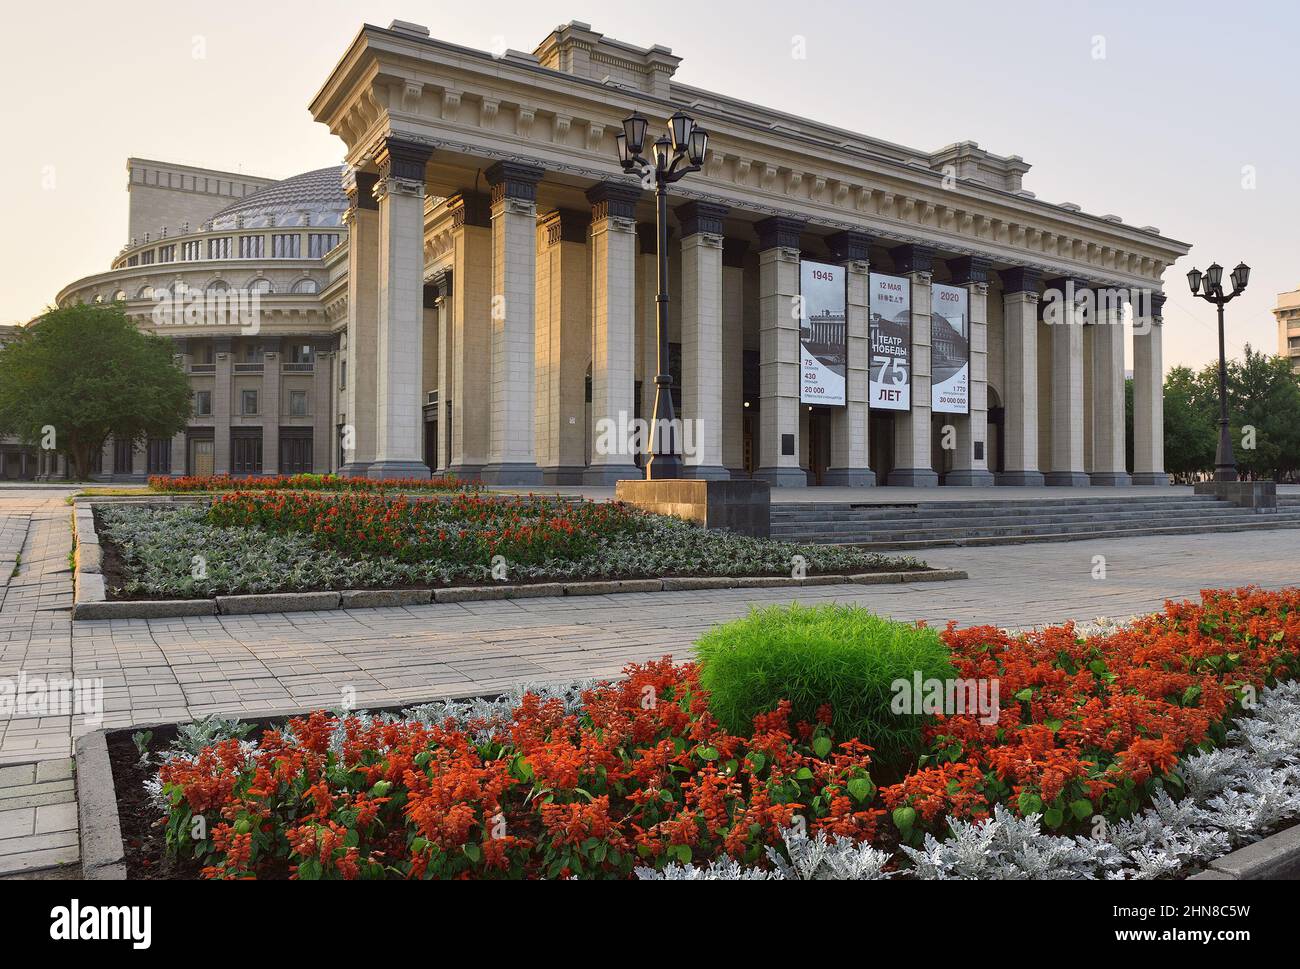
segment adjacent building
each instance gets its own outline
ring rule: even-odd
[[[678,82],[679,59],[666,46],[634,47],[575,21],[557,28],[531,53],[477,51],[432,38],[424,27],[395,21],[389,28],[363,26],[309,108],[346,146],[345,165],[275,181],[132,158],[130,242],[106,272],[68,285],[57,302],[119,300],[140,326],[171,336],[195,389],[195,414],[185,434],[141,448],[106,446],[103,475],[327,471],[384,476],[447,472],[496,484],[604,484],[640,473],[636,449],[606,447],[603,430],[651,416],[656,368],[654,199],[618,167],[615,138],[633,109],[652,119],[652,139],[675,110],[687,110],[712,136],[704,169],[672,186],[669,355],[678,415],[693,423],[687,473],[702,477],[756,476],[777,485],[1163,484],[1161,276],[1189,247],[1154,229],[1037,198],[1022,185],[1030,164],[962,141],[935,152],[914,150]],[[871,297],[876,279],[900,293],[902,344],[891,361],[874,352]],[[843,297],[801,315],[801,280],[810,265],[843,277]],[[907,409],[888,409],[871,398],[875,370],[894,368],[905,376]],[[842,381],[832,406],[808,395],[809,351]],[[1134,383],[1134,468],[1125,467],[1125,354],[1130,340]],[[1085,313],[1059,297],[1106,293]],[[961,389],[939,405],[938,383]]]
[[[1294,291],[1279,294],[1278,303],[1273,312],[1277,320],[1279,355],[1289,360],[1295,372],[1300,373],[1300,288]]]

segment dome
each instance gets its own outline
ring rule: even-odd
[[[310,216],[310,226],[340,226],[349,202],[342,186],[343,166],[334,166],[297,175],[272,184],[239,200],[216,213],[210,220],[215,231],[240,228],[240,217],[244,228],[290,227],[304,225],[304,213]]]

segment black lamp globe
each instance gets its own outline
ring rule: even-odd
[[[1244,291],[1248,284],[1251,270],[1243,263],[1239,263],[1235,268],[1231,276],[1234,287],[1237,292]]]
[[[1199,269],[1195,267],[1187,273],[1187,278],[1190,290],[1194,296],[1199,292],[1203,275]]]
[[[625,133],[621,132],[615,136],[618,157],[621,166],[626,170],[631,165],[631,155],[628,148],[627,138]]]
[[[641,154],[644,147],[645,138],[649,120],[636,111],[623,122],[624,134],[628,156],[633,157]]]
[[[687,152],[692,131],[694,127],[694,120],[679,109],[669,120],[669,128],[671,135],[671,144],[676,152]]]
[[[671,141],[666,137],[661,137],[654,143],[653,152],[656,168],[660,171],[666,171],[671,163],[673,154],[673,147]]]
[[[692,165],[698,167],[703,165],[707,150],[709,136],[707,131],[696,125],[692,130],[689,141],[689,159]]]
[[[1206,281],[1210,292],[1216,292],[1221,289],[1223,269],[1221,265],[1214,263],[1206,270]]]

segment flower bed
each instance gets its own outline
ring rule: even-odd
[[[148,485],[151,490],[163,493],[224,492],[231,491],[299,490],[341,492],[432,492],[477,490],[480,486],[471,482],[462,481],[452,476],[443,476],[426,479],[390,479],[374,480],[363,478],[344,477],[331,474],[304,474],[258,477],[234,477],[228,474],[200,476],[180,476],[158,475],[148,477]]]
[[[1169,846],[1134,844],[1151,826],[1148,804],[1162,823],[1227,790],[1207,754],[1232,739],[1231,720],[1251,710],[1270,685],[1300,672],[1300,589],[1274,594],[1245,589],[1203,594],[1201,603],[1176,603],[1119,631],[1080,639],[1069,625],[1015,637],[986,627],[942,634],[958,673],[1001,678],[1009,702],[992,725],[973,715],[928,717],[924,753],[910,776],[876,790],[870,749],[857,739],[832,736],[833,710],[820,710],[814,722],[791,722],[788,702],[758,716],[745,736],[727,733],[714,719],[695,664],[654,663],[629,668],[626,680],[585,690],[574,703],[527,693],[516,704],[434,708],[403,718],[311,714],[251,742],[234,738],[168,755],[154,790],[167,817],[167,844],[178,857],[196,859],[207,877],[628,877],[632,872],[692,877],[677,865],[718,862],[736,878],[809,869],[810,853],[857,877],[960,875],[962,858],[945,851],[943,838],[983,840],[998,862],[1019,872],[1080,877],[1170,874],[1178,867],[1155,855]],[[1300,774],[1293,751],[1282,749],[1270,764],[1283,766],[1290,807],[1259,808],[1253,816],[1275,826],[1300,812]],[[1056,861],[1032,854],[1039,823],[1060,834]],[[1259,748],[1267,752],[1295,737],[1295,723],[1287,724]],[[1066,856],[1097,840],[1093,869]],[[1192,860],[1228,842],[1202,838]]]
[[[342,494],[326,495],[281,491],[217,496],[210,508],[105,506],[95,510],[106,551],[105,578],[112,597],[183,599],[227,594],[491,584],[504,580],[514,583],[691,576],[789,576],[799,556],[810,575],[915,570],[925,567],[914,559],[892,558],[854,548],[800,545],[707,530],[680,520],[641,512],[619,503],[559,502],[545,498],[463,494],[421,500],[392,495]]]

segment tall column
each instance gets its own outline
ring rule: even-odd
[[[1050,486],[1088,486],[1091,482],[1085,470],[1084,441],[1084,319],[1080,308],[1074,301],[1074,294],[1089,285],[1086,281],[1062,277],[1049,283],[1048,288],[1054,290],[1056,297],[1055,318],[1050,319],[1052,390],[1051,419],[1051,466],[1044,482]]]
[[[437,313],[438,353],[436,368],[438,396],[438,424],[436,470],[441,474],[448,473],[450,463],[450,425],[448,404],[452,397],[452,376],[454,372],[454,355],[452,327],[452,288],[454,275],[452,269],[445,269],[435,275],[433,282],[437,291],[435,302]]]
[[[448,429],[449,471],[460,479],[478,480],[488,459],[491,428],[489,407],[484,405],[492,375],[492,317],[493,305],[491,216],[487,196],[468,191],[453,197],[448,203],[453,219],[453,287],[451,305],[451,349],[453,354],[450,395],[443,407],[444,414],[449,414]]]
[[[642,191],[624,184],[598,183],[586,193],[591,206],[589,339],[592,357],[592,450],[589,467],[581,480],[588,485],[609,485],[619,481],[643,478],[621,432],[601,434],[602,424],[607,430],[627,428],[635,415],[636,313],[636,260],[637,246],[635,208]],[[601,447],[602,435],[606,444],[615,443],[616,447]]]
[[[1154,292],[1151,296],[1150,318],[1144,319],[1139,316],[1139,304],[1134,305],[1133,363],[1134,367],[1134,463],[1133,484],[1167,486],[1170,480],[1164,468],[1163,413],[1162,311],[1166,296]]]
[[[430,470],[423,460],[423,430],[420,394],[422,367],[425,167],[431,152],[427,146],[389,137],[378,155],[379,178],[374,191],[379,203],[379,280],[376,397],[376,457],[366,475],[371,478],[430,477]]]
[[[335,355],[336,338],[332,336],[315,337],[312,342],[315,349],[311,388],[311,403],[313,434],[312,471],[320,473],[327,472],[335,459],[333,453],[335,447],[333,411],[335,396],[332,375]]]
[[[232,373],[232,337],[225,336],[213,338],[215,368],[212,401],[214,444],[213,470],[215,474],[228,474],[231,470],[231,425],[233,380]]]
[[[1013,267],[999,271],[1003,289],[1005,358],[1004,423],[1004,470],[997,475],[998,485],[1039,487],[1045,484],[1039,461],[1038,342],[1038,313],[1040,278],[1038,271],[1027,267]]]
[[[343,390],[342,411],[345,445],[340,475],[363,478],[376,457],[376,403],[379,273],[379,205],[374,194],[377,177],[374,173],[351,171],[345,185],[350,205],[344,217],[348,228],[348,312],[346,334],[347,381]]]
[[[860,487],[876,485],[876,475],[870,468],[868,440],[869,360],[869,255],[870,237],[860,232],[844,231],[833,235],[827,240],[833,259],[845,268],[847,282],[846,331],[847,354],[845,407],[833,408],[831,419],[831,450],[829,466],[823,477],[825,485]]]
[[[280,435],[281,383],[280,379],[281,361],[281,339],[277,337],[262,340],[263,377],[261,406],[263,431],[263,475],[272,476],[278,473],[280,452],[279,442]]]
[[[768,481],[774,487],[807,486],[807,475],[800,465],[800,342],[797,298],[800,290],[800,235],[805,225],[802,221],[781,217],[770,217],[756,225],[759,237],[760,357],[759,463],[754,477]]]
[[[989,262],[976,257],[962,257],[949,262],[953,285],[965,287],[968,296],[969,382],[969,411],[967,415],[955,415],[956,445],[952,469],[945,478],[945,485],[964,486],[990,486],[995,483],[993,474],[988,470],[988,346],[987,305]]]
[[[1097,288],[1098,301],[1092,334],[1092,462],[1090,480],[1093,485],[1128,486],[1133,481],[1127,472],[1124,343],[1124,315],[1122,302],[1102,301],[1108,290]]]
[[[508,485],[541,484],[542,477],[535,460],[535,349],[536,191],[543,172],[534,167],[511,162],[497,162],[485,173],[491,186],[492,272],[490,438],[488,461],[481,474],[484,483]]]
[[[727,207],[701,202],[690,202],[677,210],[682,229],[681,325],[683,400],[682,413],[676,416],[693,422],[695,456],[684,458],[683,475],[690,478],[725,479],[731,477],[723,464],[723,269],[724,219],[729,211]]]
[[[743,240],[724,239],[722,260],[722,452],[723,464],[731,477],[744,477],[744,328],[745,260],[748,244]]]
[[[911,339],[911,411],[895,414],[895,468],[887,477],[887,484],[920,487],[938,486],[938,475],[932,467],[931,432],[932,403],[931,398],[931,360],[932,338],[931,303],[931,276],[933,251],[925,246],[905,245],[892,250],[896,271],[911,281],[912,332]]]

